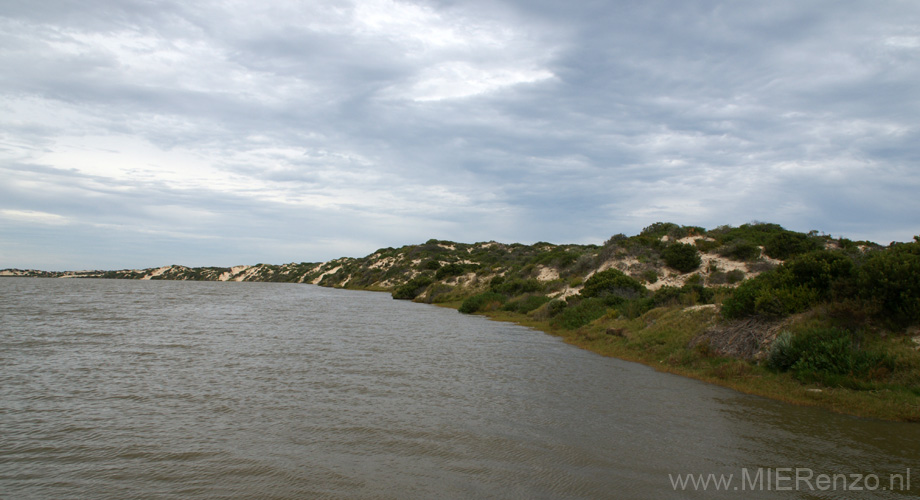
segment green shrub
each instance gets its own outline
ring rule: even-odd
[[[607,311],[607,304],[603,299],[597,298],[588,298],[576,302],[563,309],[556,317],[555,321],[556,325],[566,329],[576,329],[589,323],[603,316]]]
[[[670,234],[670,233],[680,231],[681,226],[677,224],[668,222],[656,222],[646,227],[641,231],[640,236],[646,236],[658,239]]]
[[[462,313],[469,314],[480,312],[484,312],[495,309],[505,303],[507,299],[503,294],[489,291],[465,299],[458,310]]]
[[[616,310],[618,315],[630,319],[634,319],[649,311],[655,307],[656,303],[652,297],[645,297],[628,300],[624,300],[614,305],[614,309]]]
[[[549,297],[542,295],[529,295],[507,303],[501,308],[504,310],[525,314],[540,307],[551,300]]]
[[[680,243],[676,243],[667,246],[662,252],[662,257],[667,265],[683,273],[690,272],[700,267],[701,263],[701,258],[698,251],[694,245]]]
[[[754,300],[754,314],[773,317],[783,317],[808,310],[808,309],[819,302],[819,296],[816,290],[805,287],[798,286],[785,288],[765,288]]]
[[[821,245],[817,239],[812,238],[805,234],[789,231],[784,231],[771,237],[764,243],[764,253],[770,257],[781,260],[786,260],[794,256],[819,249]]]
[[[440,267],[437,270],[435,276],[437,280],[441,280],[449,278],[463,274],[467,270],[463,265],[456,263],[451,263]]]
[[[586,298],[600,298],[615,297],[627,299],[635,298],[643,296],[647,293],[647,289],[639,282],[616,269],[609,269],[593,274],[585,283],[580,295]]]
[[[799,353],[793,349],[792,341],[793,335],[788,331],[782,331],[772,342],[766,363],[768,367],[777,371],[787,371],[799,360]]]
[[[721,246],[720,243],[713,239],[699,238],[694,241],[695,245],[700,252],[710,252]]]
[[[544,293],[552,293],[560,291],[565,287],[565,282],[561,279],[558,279],[550,281],[544,283]]]
[[[721,310],[724,317],[730,319],[740,318],[754,315],[756,311],[755,308],[758,296],[769,292],[770,288],[769,279],[771,278],[765,273],[742,283],[723,301]]]
[[[878,372],[890,372],[894,368],[892,359],[884,353],[867,351],[860,349],[853,334],[846,330],[835,328],[814,328],[795,335],[784,331],[773,343],[767,361],[769,367],[778,371],[792,371],[797,378],[804,382],[820,382],[826,385],[836,385],[844,383],[843,376],[859,379],[864,379]]]
[[[528,293],[542,292],[543,288],[543,283],[535,279],[521,279],[517,278],[504,280],[504,278],[497,283],[495,278],[490,284],[491,291],[511,297]]]
[[[716,253],[727,258],[738,261],[751,261],[760,257],[761,251],[760,247],[752,243],[742,240],[738,241],[732,242],[717,248]]]
[[[707,279],[707,283],[711,285],[720,285],[724,284],[728,282],[727,273],[720,271],[713,271]]]
[[[426,262],[422,265],[423,270],[424,269],[431,270],[436,270],[440,268],[441,266],[440,262],[437,260],[430,260]]]
[[[795,285],[808,287],[817,291],[822,298],[829,298],[835,287],[843,287],[844,282],[852,280],[854,268],[853,261],[842,253],[823,250],[820,250],[800,255],[784,265],[792,274],[791,278]]]
[[[712,288],[707,288],[701,283],[686,283],[681,289],[683,296],[687,298],[686,303],[693,304],[704,304],[711,303],[715,294]]]
[[[427,290],[427,302],[432,303],[440,303],[449,302],[455,299],[456,291],[455,287],[441,283],[433,283]]]
[[[746,265],[747,271],[754,273],[761,273],[774,270],[778,267],[777,264],[767,260],[759,259],[752,262],[748,262]]]
[[[425,291],[426,288],[435,281],[430,276],[424,275],[418,275],[405,284],[397,288],[392,292],[392,296],[394,299],[405,300],[412,300]]]
[[[569,266],[577,261],[581,254],[578,252],[558,248],[539,254],[533,259],[532,263],[547,266],[553,266],[559,268],[564,268]]]
[[[652,299],[657,306],[673,305],[680,304],[681,288],[672,286],[664,286],[654,291]]]
[[[872,252],[868,257],[858,273],[858,294],[866,301],[875,305],[882,316],[895,325],[903,326],[920,321],[920,238],[916,242],[895,244],[884,250]]]
[[[568,307],[567,301],[556,299],[550,301],[547,305],[547,310],[550,317],[555,317]]]
[[[729,226],[721,226],[708,232],[707,235],[725,244],[735,242],[744,241],[756,246],[764,245],[768,239],[775,235],[786,231],[782,226],[770,223],[753,222],[749,224],[744,224],[736,228]]]
[[[807,287],[784,284],[781,277],[765,273],[753,279],[741,283],[722,304],[722,315],[729,319],[746,317],[756,315],[780,317],[804,311],[817,304],[820,299],[820,294],[815,290]]]
[[[845,297],[854,278],[854,263],[842,253],[819,250],[794,258],[771,271],[764,272],[755,278],[741,283],[723,303],[722,312],[726,318],[737,318],[754,315],[777,316],[784,316],[804,311],[821,302],[838,299]]]

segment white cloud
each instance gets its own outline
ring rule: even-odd
[[[31,224],[47,225],[56,226],[68,224],[70,222],[68,217],[57,214],[45,212],[30,210],[0,209],[0,218],[15,222]]]
[[[893,36],[891,37],[887,37],[884,41],[885,45],[896,48],[907,49],[915,49],[920,48],[920,36]]]
[[[552,78],[554,74],[544,69],[534,68],[499,68],[493,69],[476,67],[464,62],[447,62],[423,70],[409,89],[402,91],[402,96],[415,101],[436,101],[473,96],[490,92],[506,87],[524,83],[531,83]]]

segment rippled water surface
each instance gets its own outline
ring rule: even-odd
[[[890,475],[912,470],[911,496],[920,493],[920,426],[857,419],[768,401],[576,349],[542,333],[434,307],[393,300],[386,294],[337,290],[290,284],[109,281],[0,278],[0,498],[819,498],[903,498],[887,490]],[[808,484],[779,482],[797,489],[780,493],[742,483],[742,473],[799,467],[821,474],[849,473],[876,474],[882,482],[876,492],[809,491]],[[680,490],[671,486],[674,477],[691,473],[735,475],[728,492]]]

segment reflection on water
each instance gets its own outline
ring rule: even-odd
[[[777,491],[752,491],[740,482],[743,471],[809,467],[816,474],[853,473],[886,475],[920,467],[920,427],[852,418],[741,394],[573,348],[539,332],[439,308],[392,300],[387,295],[286,284],[10,279],[0,279],[0,495],[4,498],[253,498],[777,498]],[[728,491],[674,491],[671,478],[690,473],[735,475]],[[785,498],[838,498],[858,492],[810,491],[783,492]],[[864,492],[866,498],[902,498],[889,491]],[[920,493],[920,472],[914,472],[913,495]]]

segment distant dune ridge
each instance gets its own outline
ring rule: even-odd
[[[663,262],[640,261],[634,254],[620,253],[598,260],[597,253],[604,247],[591,245],[537,243],[533,245],[507,244],[492,241],[469,244],[430,240],[424,244],[382,249],[362,258],[344,257],[321,263],[305,263],[240,265],[228,268],[169,265],[156,268],[116,270],[52,271],[9,269],[0,270],[0,276],[161,280],[286,282],[317,284],[323,286],[354,288],[391,289],[404,284],[422,272],[421,264],[435,261],[442,265],[457,263],[468,267],[470,272],[458,277],[453,275],[447,280],[453,284],[472,284],[488,277],[505,274],[510,270],[500,262],[481,273],[482,255],[487,254],[491,263],[496,254],[506,254],[509,259],[505,264],[516,264],[516,254],[528,254],[536,261],[534,278],[543,282],[558,281],[572,262],[552,260],[554,253],[563,252],[582,256],[594,254],[592,263],[579,269],[586,279],[598,271],[614,268],[638,276],[653,269],[658,275],[658,280],[647,284],[648,289],[655,290],[664,286],[683,286],[688,277],[696,273],[707,279],[731,271],[740,272],[730,286],[760,273],[767,266],[775,266],[783,261],[762,254],[754,261],[734,260],[713,251],[701,252],[702,266],[690,274],[666,268]],[[698,240],[716,241],[709,237],[687,236],[672,241],[692,245]],[[576,293],[581,287],[567,287],[562,295]],[[660,241],[669,242],[666,234]]]

